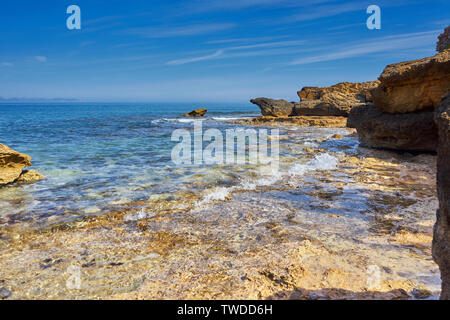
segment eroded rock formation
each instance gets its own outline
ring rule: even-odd
[[[419,111],[429,109],[433,109],[438,105],[442,98],[450,89],[450,50],[446,50],[436,55],[423,59],[392,64],[387,66],[379,78],[381,84],[377,87],[371,90],[374,102],[376,106],[380,111],[388,113],[403,113]]]
[[[44,178],[41,174],[34,170],[28,171],[23,171],[24,168],[31,166],[31,157],[27,155],[18,152],[12,149],[5,145],[0,144],[0,186],[12,183],[21,180],[21,183],[28,183],[35,182]]]
[[[330,87],[305,87],[297,93],[301,100],[301,102],[295,106],[295,115],[313,115],[317,116],[321,115],[326,116],[348,116],[351,109],[357,106],[366,104],[373,101],[369,90],[376,87],[380,84],[377,80],[372,82],[356,83],[343,82]]]
[[[437,177],[438,194],[440,202],[440,206],[437,215],[437,221],[434,228],[433,251],[433,257],[440,267],[442,283],[442,288],[441,299],[450,299],[450,93],[445,96],[436,112],[436,121],[439,131],[439,142],[437,168],[438,172]]]

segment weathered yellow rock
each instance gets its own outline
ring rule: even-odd
[[[404,113],[436,108],[445,94],[450,91],[450,49],[448,49],[434,56],[418,60],[404,62],[388,65],[379,78],[381,84],[376,88],[371,90],[375,106],[382,112],[391,113]]]
[[[373,101],[369,90],[378,86],[380,81],[370,81],[372,82],[358,83],[353,83],[345,82],[339,83],[330,87],[305,87],[297,93],[301,100],[301,102],[295,105],[295,114],[299,116],[305,115],[312,116],[348,116],[350,110],[356,106],[363,105]]]
[[[23,168],[31,166],[31,157],[27,155],[18,152],[12,149],[5,145],[0,144],[0,185],[11,183],[18,179],[22,172]]]
[[[24,170],[17,180],[16,179],[15,183],[24,184],[28,184],[32,183],[37,182],[46,178],[46,177],[37,171],[35,170]]]
[[[184,117],[202,117],[207,113],[207,109],[203,108],[201,108],[189,112],[184,115]]]

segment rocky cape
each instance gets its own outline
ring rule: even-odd
[[[24,170],[24,168],[31,166],[31,157],[25,154],[16,151],[3,144],[0,144],[0,186],[1,186],[13,183],[31,183],[36,182],[45,178],[45,177],[38,172],[34,170]]]
[[[279,117],[298,116],[329,116],[347,117],[351,109],[357,106],[363,105],[373,100],[369,90],[379,85],[378,81],[362,83],[355,83],[343,82],[330,87],[305,87],[301,90],[297,92],[301,102],[290,102],[281,99],[277,100],[266,98],[260,98],[252,99],[251,102],[259,106],[263,116]]]

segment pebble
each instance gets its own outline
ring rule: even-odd
[[[10,297],[12,293],[11,292],[11,291],[5,288],[1,288],[0,291],[0,299],[6,299]]]

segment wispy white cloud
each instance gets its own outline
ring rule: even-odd
[[[47,62],[47,57],[45,56],[36,56],[34,57],[36,61],[44,63]]]
[[[312,7],[297,14],[292,15],[284,19],[284,22],[297,22],[306,21],[335,16],[341,14],[349,12],[357,11],[361,11],[368,7],[367,5],[361,2],[351,2],[349,3],[331,4],[327,5],[317,6]]]
[[[15,65],[13,63],[7,62],[3,62],[2,61],[1,66],[6,67],[12,67]]]
[[[201,56],[197,57],[183,59],[173,60],[168,62],[167,64],[170,65],[180,65],[195,62],[206,60],[209,60],[223,55],[225,51],[223,50],[217,50],[216,52],[210,55]]]
[[[264,37],[244,38],[237,38],[225,39],[221,39],[206,41],[205,44],[217,44],[236,43],[246,42],[245,43],[251,42],[270,41],[280,39],[287,38],[291,37],[288,35],[285,35],[281,36],[270,36]]]
[[[324,3],[336,2],[338,0],[301,0],[303,1],[295,0],[225,0],[196,0],[194,1],[190,1],[189,4],[182,7],[181,14],[187,14],[216,11],[227,11],[249,9],[269,9],[275,7],[279,8],[302,7]]]
[[[183,26],[152,27],[132,28],[125,30],[120,33],[125,34],[129,34],[134,35],[141,36],[145,38],[161,38],[178,37],[200,35],[208,34],[230,29],[234,28],[236,25],[233,23],[212,23],[208,24],[198,24]]]
[[[229,58],[241,56],[248,56],[265,55],[270,54],[266,51],[246,51],[250,49],[275,48],[280,48],[298,46],[304,45],[305,41],[301,40],[294,40],[292,41],[283,41],[263,43],[249,45],[228,47],[218,50],[212,54],[190,58],[186,58],[174,60],[167,62],[168,65],[180,65],[195,62],[214,59],[221,58]],[[229,53],[231,52],[235,52],[238,51],[238,53]],[[279,50],[277,53],[280,54]]]
[[[290,65],[297,65],[329,61],[337,60],[362,56],[369,54],[393,51],[404,49],[416,48],[424,46],[433,46],[437,36],[439,34],[439,30],[430,31],[417,33],[403,34],[393,36],[383,37],[374,40],[356,44],[344,44],[339,48],[322,48],[322,52],[327,50],[327,53],[310,56],[297,59],[291,62]]]

